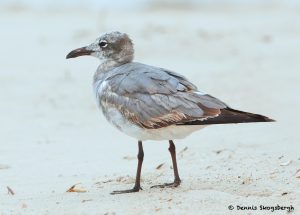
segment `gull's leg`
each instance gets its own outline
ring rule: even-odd
[[[176,150],[175,145],[172,140],[169,140],[169,151],[171,155],[173,165],[174,175],[174,182],[172,183],[167,183],[159,185],[155,185],[150,188],[159,188],[172,187],[176,187],[180,185],[181,181],[180,177],[179,176],[177,165],[176,156]]]
[[[169,145],[170,145],[169,149],[172,159],[174,174],[174,183],[173,183],[175,187],[179,186],[181,182],[181,180],[179,176],[177,165],[176,154],[176,150],[175,145],[172,140],[169,140]]]
[[[120,194],[127,193],[138,192],[142,189],[140,185],[141,172],[142,166],[144,155],[142,143],[142,141],[138,141],[138,156],[137,154],[138,162],[137,171],[135,184],[133,188],[128,190],[113,191],[111,194]]]

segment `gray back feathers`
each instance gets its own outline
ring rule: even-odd
[[[167,70],[138,63],[127,63],[108,71],[100,71],[101,75],[96,78],[96,91],[99,103],[105,115],[107,108],[115,108],[120,111],[125,118],[135,124],[143,128],[159,128],[175,124],[180,124],[196,120],[205,120],[209,118],[218,116],[220,113],[220,109],[227,108],[226,104],[215,98],[197,91],[197,87],[191,83],[184,77],[176,73]]]

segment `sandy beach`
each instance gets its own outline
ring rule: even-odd
[[[39,9],[23,5],[10,4],[0,7],[1,44],[0,83],[1,87],[0,98],[0,215],[36,214],[41,215],[62,215],[192,214],[286,214],[288,209],[271,212],[271,208],[260,209],[261,205],[265,207],[283,206],[295,208],[290,214],[300,214],[300,122],[298,114],[300,107],[300,50],[300,4],[285,4],[275,0],[274,3],[245,5],[240,4],[167,5],[156,3],[137,8],[109,10],[105,8],[56,7]],[[87,45],[102,33],[110,30],[118,30],[129,34],[135,43],[135,61],[170,69],[186,76],[201,90],[221,99],[233,108],[266,115],[278,121],[274,123],[263,123],[210,126],[182,140],[175,141],[177,148],[179,169],[182,180],[181,186],[175,189],[149,189],[152,185],[173,181],[173,173],[167,142],[148,141],[144,143],[145,156],[142,173],[142,192],[125,195],[109,195],[114,190],[131,188],[134,183],[136,168],[137,141],[119,132],[108,123],[97,108],[92,88],[92,77],[99,63],[96,58],[86,57],[74,60],[65,60],[66,54],[73,49]],[[74,184],[77,192],[65,192]],[[240,208],[249,207],[247,211]]]

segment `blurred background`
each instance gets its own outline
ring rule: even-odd
[[[233,195],[274,196],[274,202],[280,203],[276,196],[279,189],[295,190],[299,183],[293,175],[299,167],[299,117],[296,112],[300,109],[300,60],[300,3],[296,0],[277,1],[207,0],[153,0],[109,1],[89,0],[85,1],[75,0],[50,1],[26,0],[1,0],[0,5],[0,54],[1,58],[0,72],[0,213],[16,205],[21,210],[20,199],[40,206],[40,210],[51,208],[60,197],[56,192],[62,192],[73,183],[81,182],[90,189],[98,180],[106,180],[121,175],[130,177],[127,186],[131,186],[136,166],[136,140],[122,134],[107,123],[97,107],[92,89],[92,76],[99,63],[96,58],[86,57],[66,60],[65,56],[71,50],[91,43],[104,32],[116,30],[129,34],[135,45],[135,61],[170,69],[183,74],[202,90],[224,101],[234,108],[266,115],[277,120],[274,124],[221,125],[209,127],[177,143],[178,152],[188,146],[186,157],[179,157],[181,175],[187,182],[183,189],[194,190],[199,198],[186,193],[185,199],[192,199],[194,203],[185,202],[178,208],[187,213],[186,205],[193,205],[195,210],[206,208],[209,201],[212,211],[222,208],[228,200],[212,201],[214,193],[198,194],[198,190],[207,189],[212,183],[219,191],[232,193],[231,202],[239,198]],[[172,180],[172,172],[168,167],[156,173],[155,166],[161,163],[170,164],[167,143],[145,142],[145,184],[159,181]],[[94,200],[100,191],[108,193],[121,181],[105,186],[89,193]],[[239,187],[239,176],[251,177],[256,183],[247,187]],[[14,200],[7,198],[6,188],[9,184],[21,195]],[[269,170],[278,173],[277,178],[269,179]],[[282,170],[279,163],[293,161]],[[291,191],[294,199],[299,196],[299,191]],[[225,149],[226,153],[219,155],[214,152]],[[74,205],[66,210],[72,212],[78,206]],[[49,205],[43,204],[43,199],[50,199]],[[101,207],[112,208],[109,204],[103,203]],[[156,197],[153,204],[160,205]],[[201,178],[201,183],[196,183],[196,178]],[[188,186],[189,182],[193,184],[193,188]]]

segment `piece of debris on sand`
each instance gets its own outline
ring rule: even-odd
[[[15,192],[8,186],[7,185],[8,194],[11,195],[15,195]]]
[[[221,150],[217,150],[213,151],[217,154],[220,154],[227,149],[219,149]]]
[[[160,163],[162,164],[159,164],[156,168],[158,171],[164,164],[165,163]]]
[[[292,163],[292,160],[288,160],[288,161],[281,163],[280,162],[280,166],[287,166]]]
[[[114,181],[111,179],[107,179],[109,180],[102,181],[102,183],[109,183]]]
[[[88,191],[81,188],[76,188],[77,185],[80,184],[80,183],[73,185],[65,192],[70,192],[83,193]]]
[[[183,148],[178,154],[178,155],[182,155],[188,148],[187,146]]]
[[[137,158],[133,156],[124,156],[123,159],[126,160],[135,160]]]
[[[3,169],[8,169],[11,168],[7,165],[4,165],[0,164],[0,170]]]

